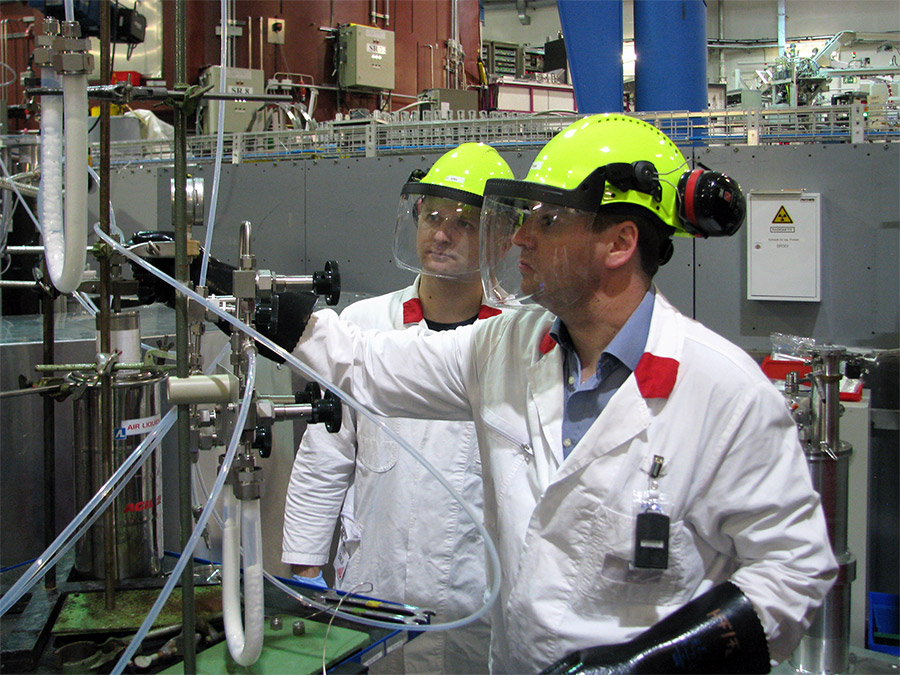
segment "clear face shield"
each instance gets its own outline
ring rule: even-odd
[[[593,226],[596,213],[549,204],[536,200],[496,196],[487,196],[482,209],[480,251],[482,264],[481,274],[486,303],[499,308],[545,308],[556,311],[579,301],[590,291],[595,273],[593,252],[599,237]]]
[[[459,280],[474,281],[478,279],[479,263],[479,230],[480,208],[471,204],[445,197],[419,194],[410,192],[402,194],[394,236],[393,251],[398,266],[423,274]]]

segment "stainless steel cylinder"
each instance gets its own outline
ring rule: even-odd
[[[849,648],[851,585],[856,576],[856,559],[849,553],[838,557],[839,568],[837,580],[819,610],[813,622],[790,660],[798,672],[820,675],[831,675],[848,672],[849,666]]]
[[[838,449],[834,458],[818,444],[810,442],[807,446],[807,458],[814,488],[820,494],[830,541],[839,565],[838,578],[819,609],[814,620],[790,660],[798,672],[822,675],[829,675],[847,672],[849,665],[850,619],[850,598],[851,584],[856,578],[856,561],[848,549],[847,528],[849,463],[853,448],[846,442],[836,443]]]
[[[156,576],[160,574],[163,551],[162,460],[160,448],[156,448],[112,504],[116,546],[117,580]],[[113,448],[115,468],[121,465],[160,421],[164,401],[162,384],[166,376],[138,375],[118,378],[113,383]],[[80,510],[108,479],[101,470],[102,437],[100,406],[101,386],[96,376],[88,376],[83,394],[74,401],[74,453],[76,510]],[[99,519],[76,545],[75,569],[82,578],[102,579],[105,573],[103,543],[104,519]]]
[[[843,441],[838,443],[838,449],[835,460],[826,453],[815,451],[807,451],[807,458],[812,480],[813,486],[820,495],[826,519],[826,524],[834,555],[839,558],[848,551],[847,532],[848,528],[849,466],[853,446]]]

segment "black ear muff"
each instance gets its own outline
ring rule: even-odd
[[[679,215],[685,230],[690,234],[703,237],[718,236],[731,236],[739,229],[744,220],[746,212],[746,203],[740,187],[735,180],[724,174],[700,169],[695,169],[683,174],[679,180],[677,188],[680,203]]]

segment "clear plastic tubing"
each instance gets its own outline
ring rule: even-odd
[[[208,272],[208,263],[213,235],[217,206],[222,161],[223,157],[225,103],[219,101],[216,140],[216,148],[214,170],[213,185],[203,251],[199,280],[199,286],[205,286]],[[221,30],[220,53],[221,74],[220,79],[220,93],[226,93],[228,58],[228,47],[229,43],[228,30]],[[228,15],[228,0],[220,0],[220,26],[229,26]]]
[[[117,227],[115,213],[111,202],[110,204],[109,211],[110,231],[120,237],[124,242],[125,236],[121,229]],[[95,170],[88,164],[87,166],[87,170],[89,174],[95,181],[99,185],[101,181],[99,176]]]
[[[242,666],[250,666],[258,660],[263,645],[264,621],[262,546],[259,499],[239,501],[231,490],[226,490],[224,497],[222,588],[224,627],[228,649],[235,662]],[[244,622],[241,617],[240,560],[242,550],[244,561]]]
[[[0,599],[0,616],[6,613],[44,574],[50,567],[58,562],[102,514],[150,455],[152,451],[174,424],[177,410],[173,408],[97,492],[79,513],[31,566]],[[231,344],[227,343],[207,370],[212,371],[229,350]],[[90,514],[102,500],[103,504],[95,514]]]
[[[179,580],[187,564],[192,561],[192,554],[198,543],[215,506],[233,462],[244,426],[252,404],[256,373],[256,350],[247,350],[248,364],[245,392],[240,407],[231,439],[210,496],[210,500],[204,507],[178,562],[141,626],[112,670],[113,675],[122,673],[146,636]],[[101,238],[108,239],[102,232],[98,232]],[[118,247],[123,251],[128,250],[123,247]]]
[[[75,543],[78,539],[101,515],[149,456],[154,448],[174,423],[176,417],[174,407],[106,482],[47,549],[0,599],[0,617],[32,587]],[[104,502],[98,510],[91,515],[100,502]],[[77,536],[71,536],[83,525]]]
[[[298,360],[295,356],[250,326],[243,323],[191,289],[172,278],[116,242],[95,227],[98,236],[128,258],[203,306],[209,311],[270,349],[306,377],[317,382],[367,418],[430,472],[434,477],[458,502],[471,519],[485,543],[490,583],[489,593],[483,605],[470,615],[456,621],[414,627],[415,631],[445,630],[466,625],[484,615],[499,595],[501,568],[495,544],[471,506],[462,499],[441,473],[377,416],[341,389]],[[369,626],[394,629],[403,627],[395,623],[377,621],[339,612],[334,612],[332,608],[312,601],[267,574],[266,577],[282,590],[305,604]]]

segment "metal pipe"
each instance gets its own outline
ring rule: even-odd
[[[183,106],[175,106],[174,131],[175,140],[174,155],[175,202],[174,213],[175,247],[175,278],[183,283],[189,282],[189,267],[187,251],[188,231],[186,208],[187,164],[186,140],[187,136],[187,114]],[[180,539],[183,551],[187,548],[193,527],[191,496],[190,411],[189,405],[179,405],[177,418],[179,507]],[[190,674],[196,673],[196,645],[194,639],[196,622],[193,565],[186,565],[182,573],[182,644],[184,655],[184,672]],[[187,91],[186,64],[186,0],[175,0],[175,58],[174,89]],[[181,293],[176,293],[176,361],[178,377],[189,376],[189,332],[187,297]]]
[[[430,50],[430,66],[429,70],[430,76],[430,88],[433,89],[434,87],[434,45],[430,44],[423,45]]]
[[[43,471],[44,493],[44,544],[47,549],[56,538],[55,517],[55,413],[55,401],[49,396],[43,396]],[[45,292],[41,298],[43,321],[43,348],[42,359],[43,363],[53,363],[55,356],[55,348],[54,300],[50,292]],[[45,589],[52,590],[56,588],[56,568],[52,567],[44,578]],[[45,276],[48,274],[45,264]]]
[[[264,48],[265,40],[264,29],[265,31],[264,22],[264,17],[260,16],[259,19],[259,69],[265,72],[264,57]],[[277,68],[277,64],[273,64],[273,68]]]
[[[251,69],[253,68],[253,33],[252,29],[253,17],[248,15],[247,27],[248,43],[248,68]]]
[[[110,174],[110,142],[111,136],[110,103],[100,102],[100,192],[99,196],[100,228],[105,234],[109,234]],[[106,372],[101,379],[100,409],[101,429],[101,469],[104,477],[111,476],[114,470],[113,435],[112,372]],[[115,608],[115,585],[117,577],[116,562],[116,520],[114,510],[109,508],[104,515],[103,542],[105,607],[110,611]],[[100,353],[109,354],[111,347],[110,324],[111,272],[111,263],[108,255],[100,259],[100,303],[98,319],[98,326],[100,333]],[[102,85],[107,85],[111,82],[110,12],[101,12],[100,31],[100,76]]]
[[[27,288],[31,289],[34,288],[37,282],[33,281],[17,280],[0,280],[0,288]]]
[[[777,32],[778,38],[779,56],[784,56],[786,49],[786,0],[778,0],[777,15]]]

